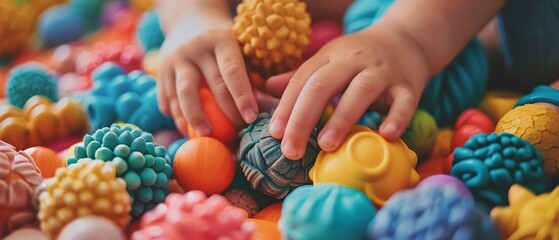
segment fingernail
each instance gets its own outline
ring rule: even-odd
[[[211,134],[211,130],[212,131],[210,126],[206,124],[200,124],[202,125],[198,126],[197,130],[198,134],[202,136],[206,136]]]
[[[283,127],[280,121],[276,119],[272,119],[270,124],[270,131],[273,133],[279,134],[280,133],[283,131]]]
[[[254,111],[250,109],[248,109],[243,112],[243,117],[246,123],[252,123],[257,117],[257,113]]]
[[[382,133],[383,137],[388,138],[386,137],[390,138],[387,140],[391,140],[396,134],[396,125],[392,123],[387,123],[382,129]]]
[[[336,134],[331,130],[327,130],[326,132],[322,134],[318,140],[323,149],[328,150],[332,150],[333,146],[334,147],[336,139]]]
[[[293,160],[297,160],[298,153],[296,148],[291,142],[287,141],[283,141],[281,146],[282,154],[287,158]]]

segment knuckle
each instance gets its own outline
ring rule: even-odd
[[[228,57],[230,58],[227,58],[223,61],[222,70],[223,75],[228,76],[232,76],[244,70],[240,62],[235,59]]]
[[[319,76],[313,76],[306,82],[305,87],[306,87],[313,91],[319,92],[325,90],[327,87],[327,85],[324,79],[325,78],[323,78]]]

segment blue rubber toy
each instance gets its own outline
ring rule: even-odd
[[[88,31],[92,31],[98,29],[101,25],[101,19],[103,8],[107,0],[71,0],[69,3],[71,10],[80,16],[85,26]]]
[[[38,95],[47,97],[54,102],[58,102],[58,95],[57,82],[54,76],[41,66],[33,64],[27,64],[14,68],[8,75],[5,92],[9,103],[14,106],[21,108],[23,107],[29,98]]]
[[[83,37],[86,31],[82,18],[67,5],[57,5],[59,6],[54,6],[46,10],[40,17],[38,29],[41,44],[47,47],[52,47],[66,44],[79,39]]]
[[[471,195],[462,193],[456,186],[451,184],[441,185],[428,184],[419,186],[415,189],[402,191],[394,194],[379,211],[369,226],[369,239],[423,239],[427,240],[468,239],[491,240],[499,238],[499,230],[488,214],[477,208]]]
[[[478,134],[473,136],[467,141],[463,147],[459,147],[455,149],[453,156],[452,166],[450,174],[459,179],[466,185],[474,197],[477,205],[488,212],[495,206],[504,206],[508,205],[508,189],[514,184],[520,184],[536,194],[542,193],[546,190],[547,184],[547,178],[543,169],[543,161],[540,152],[532,145],[526,141],[510,133],[505,132],[498,134],[494,133],[488,134]]]
[[[482,44],[476,39],[472,39],[447,67],[438,74],[429,80],[420,99],[419,107],[426,110],[433,116],[440,127],[447,126],[453,126],[460,113],[469,108],[478,106],[484,95],[489,72],[488,59],[486,51]],[[344,33],[350,33],[356,32],[378,21],[389,7],[393,4],[394,0],[356,0],[347,11],[344,20]]]
[[[361,125],[369,128],[373,130],[378,130],[379,127],[381,123],[382,117],[381,115],[376,112],[372,111],[366,111],[358,121],[356,124],[359,125]]]
[[[368,223],[376,216],[376,211],[371,202],[366,195],[359,191],[345,186],[332,184],[318,184],[313,186],[309,185],[302,186],[296,189],[286,197],[283,203],[281,217],[279,223],[279,227],[285,239],[296,240],[312,240],[316,239],[327,240],[360,240],[366,238]]]
[[[156,84],[153,78],[139,71],[134,71],[126,75],[122,68],[113,63],[105,63],[97,68],[92,74],[94,81],[93,87],[91,91],[83,97],[82,101],[88,114],[93,130],[109,126],[119,120],[124,122],[133,124],[148,132],[153,133],[161,129],[170,128],[174,128],[174,124],[171,118],[164,116],[159,110],[157,102],[156,89]]]
[[[162,31],[160,24],[159,16],[156,11],[145,12],[140,21],[136,32],[136,36],[138,41],[146,53],[147,52],[160,48],[164,41],[165,37]]]
[[[173,166],[173,163],[175,155],[178,150],[188,139],[186,138],[181,138],[183,139],[179,139],[170,144],[167,148],[167,152],[170,158],[171,162],[171,166]]]
[[[521,106],[527,104],[532,104],[540,102],[543,102],[553,104],[559,106],[559,90],[556,89],[546,85],[540,85],[542,86],[537,86],[532,92],[520,98],[515,105],[515,107]]]
[[[138,219],[142,214],[152,209],[159,203],[163,202],[169,191],[170,178],[173,173],[169,157],[166,152],[165,147],[156,145],[153,141],[153,136],[149,133],[144,132],[138,128],[133,129],[129,126],[122,127],[116,124],[109,127],[99,129],[92,134],[87,134],[83,139],[83,143],[74,149],[74,156],[67,160],[67,166],[77,163],[78,160],[83,158],[100,159],[106,162],[110,161],[115,165],[117,177],[124,179],[126,182],[126,188],[133,201],[130,214],[134,219]]]

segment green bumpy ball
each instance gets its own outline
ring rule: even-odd
[[[153,137],[150,133],[144,132],[138,128],[133,129],[129,126],[122,127],[115,124],[110,127],[106,127],[98,130],[92,134],[86,135],[83,139],[83,144],[78,146],[74,150],[74,157],[69,158],[67,161],[68,166],[76,163],[78,159],[85,158],[100,159],[104,161],[110,161],[115,165],[117,176],[125,180],[127,190],[133,201],[132,208],[130,214],[134,219],[138,219],[143,213],[150,210],[163,201],[165,197],[169,192],[169,188],[170,178],[172,174],[172,168],[170,164],[170,159],[163,146],[157,146],[153,141]]]
[[[46,97],[54,102],[58,101],[57,84],[55,77],[39,65],[23,65],[12,70],[9,75],[6,85],[6,95],[10,104],[17,107],[22,108],[29,98],[37,95]]]
[[[438,128],[435,119],[426,111],[418,109],[414,115],[409,125],[406,130],[402,135],[402,139],[410,149],[412,149],[417,155],[420,160],[425,160],[428,156],[435,142]]]

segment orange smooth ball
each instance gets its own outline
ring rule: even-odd
[[[253,237],[254,240],[280,240],[281,238],[281,233],[278,227],[276,222],[269,221],[258,219],[247,219],[247,221],[251,222],[255,225],[255,229]]]
[[[435,157],[427,160],[423,162],[417,167],[417,171],[419,175],[422,180],[428,177],[434,175],[441,174],[443,173],[443,169],[446,159],[445,157]]]
[[[255,219],[259,219],[274,222],[279,222],[279,220],[281,216],[282,207],[282,203],[275,203],[270,205],[263,209],[259,212],[253,217]]]
[[[223,192],[231,183],[233,179],[235,170],[235,166],[232,154],[224,144],[214,138],[206,137],[198,137],[185,142],[177,151],[173,163],[173,170],[178,183],[187,191],[194,190],[199,190],[209,195]]]
[[[211,124],[212,131],[209,136],[225,143],[229,143],[237,137],[237,133],[232,123],[219,106],[215,98],[209,89],[205,88],[201,88],[199,92],[201,102],[203,111]],[[190,138],[194,138],[198,137],[198,135],[189,124],[188,126],[188,133]]]
[[[64,167],[63,162],[59,158],[56,152],[49,148],[43,147],[32,147],[23,151],[30,155],[33,159],[40,170],[41,174],[44,178],[49,178],[54,177],[56,170],[61,167]]]

